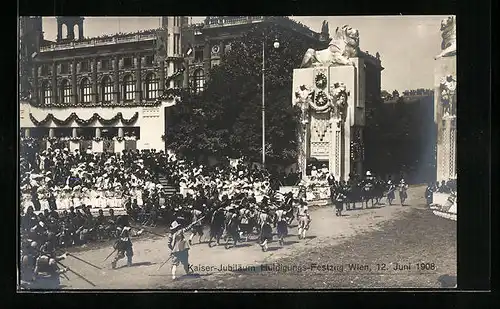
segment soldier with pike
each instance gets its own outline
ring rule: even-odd
[[[189,231],[192,227],[196,225],[203,220],[204,216],[193,222],[188,226],[184,228],[176,221],[172,222],[170,229],[170,234],[168,240],[168,246],[171,251],[171,256],[157,269],[159,270],[168,260],[172,259],[172,269],[171,267],[172,280],[176,280],[176,271],[179,264],[182,264],[187,275],[190,274],[189,265],[189,256],[190,242],[186,239],[185,232]]]
[[[131,227],[127,226],[117,227],[119,235],[118,238],[114,244],[114,248],[117,254],[111,264],[113,270],[114,268],[115,270],[117,262],[126,256],[127,258],[127,265],[128,267],[132,266],[133,247],[130,236]]]

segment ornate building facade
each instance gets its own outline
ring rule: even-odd
[[[209,16],[200,24],[189,24],[188,17],[176,16],[161,17],[161,26],[157,29],[146,30],[135,33],[107,35],[88,39],[83,31],[84,17],[57,17],[57,38],[55,42],[44,41],[41,17],[22,17],[20,26],[21,32],[21,66],[20,70],[21,80],[25,80],[23,89],[28,93],[21,101],[20,116],[21,135],[27,137],[46,137],[49,145],[52,138],[67,137],[68,148],[90,148],[94,151],[110,151],[119,152],[125,148],[154,149],[160,150],[165,148],[162,136],[167,133],[165,101],[157,100],[171,88],[191,87],[195,92],[202,92],[210,69],[220,63],[223,53],[230,49],[232,40],[237,39],[254,24],[272,22],[292,31],[314,45],[322,44],[327,47],[329,40],[328,25],[325,21],[319,33],[287,17],[249,16]],[[367,75],[367,104],[371,97],[380,97],[380,73],[382,69],[379,58],[362,52],[359,56],[364,58]],[[183,78],[169,78],[180,74]]]

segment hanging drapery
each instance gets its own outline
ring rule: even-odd
[[[83,126],[88,126],[92,124],[96,121],[103,125],[110,125],[114,124],[120,120],[125,125],[129,125],[133,123],[138,119],[139,113],[137,112],[129,119],[124,118],[121,112],[118,112],[115,116],[109,119],[105,119],[98,114],[94,112],[93,116],[88,119],[80,119],[76,113],[72,113],[65,119],[60,119],[56,118],[53,114],[49,113],[43,120],[37,120],[30,112],[30,121],[37,126],[42,126],[46,124],[52,120],[56,125],[61,126],[67,125],[74,120],[78,125]]]

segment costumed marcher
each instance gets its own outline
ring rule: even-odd
[[[60,256],[56,255],[55,244],[52,239],[48,239],[40,248],[38,257],[35,262],[34,277],[35,280],[40,280],[43,288],[58,288],[60,285],[60,275],[66,272],[68,270],[65,268],[60,269],[56,263],[66,258],[66,253]]]
[[[387,199],[389,205],[392,205],[392,201],[395,199],[395,195],[396,187],[392,182],[391,180],[388,180],[387,185],[388,186]]]
[[[335,203],[336,212],[336,216],[342,216],[342,212],[345,200],[346,200],[346,197],[341,190],[336,190],[335,192],[334,205]]]
[[[305,239],[306,235],[306,232],[309,228],[311,220],[308,210],[307,201],[306,203],[303,199],[299,202],[299,206],[297,210],[297,217],[299,221],[298,230],[298,234],[299,239]]]
[[[127,265],[128,267],[132,266],[133,246],[131,241],[130,234],[131,227],[127,226],[119,227],[121,226],[117,227],[119,237],[113,247],[117,250],[117,254],[111,264],[113,269],[115,269],[117,261],[118,261],[126,256],[127,258]]]
[[[404,203],[407,197],[407,193],[408,185],[406,184],[404,179],[402,178],[399,185],[399,194],[401,202],[401,206],[404,206]]]
[[[272,233],[272,227],[271,225],[272,221],[271,217],[267,212],[269,211],[267,207],[265,210],[261,211],[260,216],[259,214],[260,230],[260,245],[262,249],[265,253],[268,249],[268,241],[272,241],[273,236]]]
[[[192,206],[190,206],[192,217],[192,229],[191,234],[189,240],[189,244],[192,245],[192,240],[195,235],[199,235],[198,242],[199,243],[200,243],[204,233],[203,232],[203,226],[200,220],[199,220],[202,214],[201,210],[196,209],[192,209]]]
[[[285,212],[286,207],[285,205],[281,205],[275,214],[277,233],[278,238],[279,240],[279,244],[283,246],[284,244],[284,239],[288,234],[288,224],[286,220],[286,210]]]
[[[179,264],[182,264],[184,268],[186,274],[190,274],[189,267],[189,243],[187,242],[184,234],[186,230],[182,228],[180,224],[175,220],[171,225],[170,229],[170,233],[168,241],[168,247],[170,248],[172,257],[172,269],[171,267],[172,280],[176,280],[176,271]]]
[[[434,189],[433,191],[433,186],[430,182],[427,186],[425,193],[426,203],[427,206],[430,206],[433,202],[433,195]]]

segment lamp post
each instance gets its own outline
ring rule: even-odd
[[[266,157],[265,153],[266,151],[265,136],[265,38],[262,42],[262,164],[264,169],[265,167],[265,161]],[[273,47],[276,49],[278,49],[280,45],[277,39],[276,38]]]

